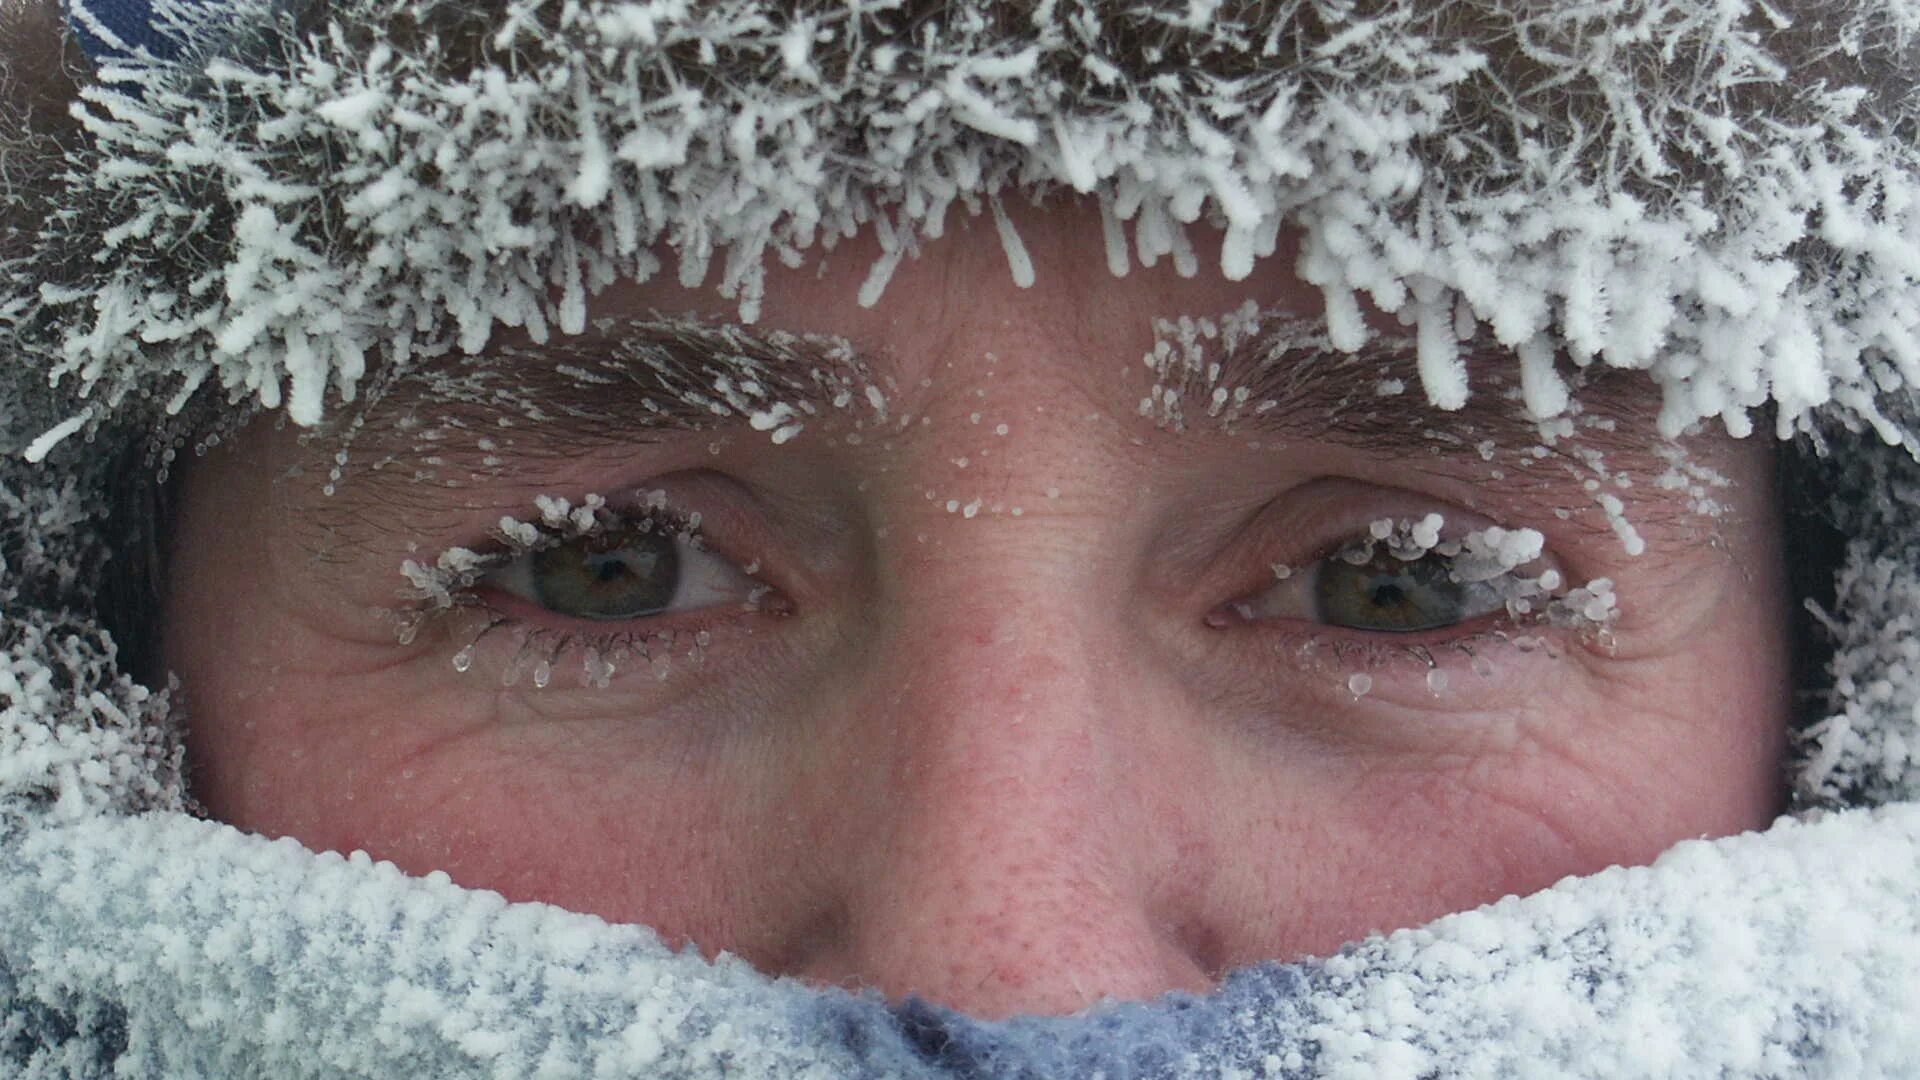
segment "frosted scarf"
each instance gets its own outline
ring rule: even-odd
[[[482,16],[465,5],[376,0],[197,7],[154,0],[146,36],[82,3],[73,17],[100,65],[81,105],[81,127],[34,184],[8,190],[45,225],[0,264],[0,347],[7,357],[0,440],[0,1062],[22,1075],[965,1076],[1881,1075],[1920,1072],[1920,638],[1912,387],[1920,367],[1920,202],[1913,7],[1699,3],[941,5],[937,21],[891,4],[513,2]],[[242,833],[192,816],[165,698],[126,677],[98,618],[97,566],[112,522],[110,450],[151,438],[164,468],[193,408],[280,408],[301,424],[350,404],[376,371],[366,359],[479,350],[500,325],[544,336],[579,331],[595,288],[661,273],[718,284],[753,317],[766,261],[874,229],[884,249],[861,294],[870,301],[955,206],[983,213],[1047,189],[1086,193],[1102,206],[1109,263],[1195,263],[1190,225],[1224,229],[1219,271],[1238,279],[1274,253],[1283,223],[1304,237],[1294,270],[1323,290],[1336,345],[1364,343],[1360,298],[1414,321],[1423,391],[1443,409],[1466,393],[1462,336],[1489,335],[1515,355],[1527,409],[1551,416],[1568,395],[1552,358],[1644,370],[1663,388],[1668,432],[1706,417],[1742,432],[1762,405],[1806,453],[1829,447],[1820,491],[1852,542],[1838,576],[1824,714],[1797,741],[1794,815],[1761,834],[1679,845],[1650,867],[1606,871],[1299,963],[1245,968],[1212,993],[994,1023],[815,988],[664,948],[651,933]],[[1001,227],[1011,275],[1032,274],[1015,229]]]

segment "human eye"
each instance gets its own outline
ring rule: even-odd
[[[1513,691],[1520,663],[1578,655],[1612,655],[1617,608],[1611,579],[1599,576],[1570,587],[1568,566],[1592,560],[1584,550],[1573,563],[1564,562],[1536,529],[1503,527],[1458,509],[1325,529],[1326,542],[1299,542],[1298,549],[1315,555],[1273,565],[1270,579],[1208,615],[1207,625],[1217,630],[1246,629],[1219,639],[1249,663],[1269,672],[1276,658],[1308,681],[1324,678],[1330,702],[1367,697],[1428,710],[1439,703],[1454,711],[1497,704]]]
[[[545,688],[557,672],[574,668],[585,685],[605,686],[615,674],[637,662],[665,678],[667,657],[678,654],[697,656],[738,620],[787,613],[783,596],[756,576],[758,559],[745,564],[713,548],[703,534],[701,516],[670,504],[664,492],[638,492],[624,505],[590,494],[578,505],[547,495],[535,500],[537,514],[526,520],[503,516],[482,543],[445,549],[432,565],[409,561],[402,568],[420,612],[401,628],[403,641],[438,619],[469,628],[451,663],[458,672],[481,666],[496,667],[508,686],[527,676],[536,688]]]
[[[552,536],[488,570],[475,584],[557,616],[594,622],[621,622],[750,601],[759,585],[734,562],[709,550],[696,530],[683,520],[656,512],[633,516],[612,514],[572,536]]]
[[[1449,537],[1444,514],[1430,513],[1418,519],[1376,519],[1361,536],[1346,538],[1333,550],[1299,567],[1274,566],[1276,581],[1230,605],[1231,615],[1247,622],[1286,620],[1366,634],[1430,636],[1503,618],[1513,622],[1545,620],[1561,625],[1583,619],[1604,622],[1610,609],[1605,582],[1594,582],[1570,595],[1564,588],[1564,577],[1547,554],[1539,531],[1487,526]]]

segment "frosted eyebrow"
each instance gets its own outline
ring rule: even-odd
[[[692,432],[746,425],[770,431],[778,442],[816,417],[849,410],[854,420],[887,418],[880,362],[838,337],[797,334],[679,316],[652,315],[631,320],[599,320],[583,334],[537,345],[503,346],[480,356],[427,360],[400,374],[364,408],[353,456],[400,459],[428,454],[457,463],[497,429],[512,428],[516,455],[561,455]],[[1359,352],[1341,352],[1325,340],[1323,322],[1288,320],[1259,332],[1214,336],[1200,348],[1157,349],[1156,383],[1138,411],[1166,428],[1212,427],[1259,437],[1326,441],[1381,455],[1478,461],[1488,440],[1504,448],[1539,444],[1540,428],[1511,391],[1485,372],[1514,370],[1513,358],[1489,344],[1469,353],[1470,368],[1482,374],[1462,410],[1447,412],[1432,408],[1421,393],[1413,340],[1377,332]],[[1638,460],[1647,457],[1646,434],[1658,413],[1659,392],[1643,375],[1609,371],[1589,380],[1577,395],[1584,409],[1619,422],[1565,429],[1586,446]],[[463,429],[476,437],[467,444],[450,437]],[[1163,333],[1190,321],[1160,323]]]
[[[1421,388],[1414,338],[1376,332],[1357,352],[1342,352],[1327,340],[1322,319],[1297,319],[1249,334],[1221,334],[1200,348],[1177,332],[1195,325],[1186,320],[1161,325],[1177,333],[1171,350],[1164,332],[1156,352],[1168,361],[1157,368],[1158,381],[1139,411],[1164,426],[1215,429],[1243,435],[1331,442],[1378,455],[1466,456],[1479,461],[1489,440],[1502,449],[1541,444],[1543,423],[1528,413],[1516,388],[1503,377],[1519,368],[1512,354],[1489,339],[1463,347],[1476,384],[1461,409],[1444,411],[1430,404]],[[1556,433],[1620,459],[1651,462],[1648,444],[1662,404],[1658,388],[1642,373],[1606,369],[1577,376],[1577,415],[1546,423]]]
[[[362,448],[401,454],[424,436],[438,442],[450,428],[485,435],[512,428],[517,452],[570,453],[600,445],[645,441],[653,436],[743,425],[770,431],[778,442],[815,418],[839,411],[885,419],[886,398],[873,374],[875,362],[841,338],[756,330],[729,323],[709,323],[690,318],[657,316],[630,320],[601,320],[582,334],[543,344],[502,346],[477,357],[462,356],[426,361],[396,377],[362,412],[361,431],[354,437]],[[449,457],[461,449],[450,442],[435,451]]]

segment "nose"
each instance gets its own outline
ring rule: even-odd
[[[879,811],[850,881],[844,932],[802,972],[823,981],[876,987],[895,1000],[913,995],[982,1017],[1073,1012],[1104,998],[1141,999],[1172,989],[1203,989],[1211,983],[1200,942],[1209,938],[1181,884],[1173,830],[1147,789],[1166,786],[1168,763],[1128,736],[1154,707],[1121,649],[1061,610],[1003,597],[951,605],[895,636],[869,705],[892,748]]]

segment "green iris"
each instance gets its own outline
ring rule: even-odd
[[[627,527],[575,539],[532,554],[529,574],[537,602],[556,613],[593,620],[626,620],[656,614],[670,607],[679,585],[680,572],[677,537],[668,530]]]
[[[1404,561],[1383,550],[1359,566],[1337,557],[1324,560],[1318,568],[1314,594],[1317,617],[1322,623],[1366,631],[1411,632],[1451,626],[1489,611],[1485,591],[1451,579],[1449,559],[1430,553],[1419,558]]]

